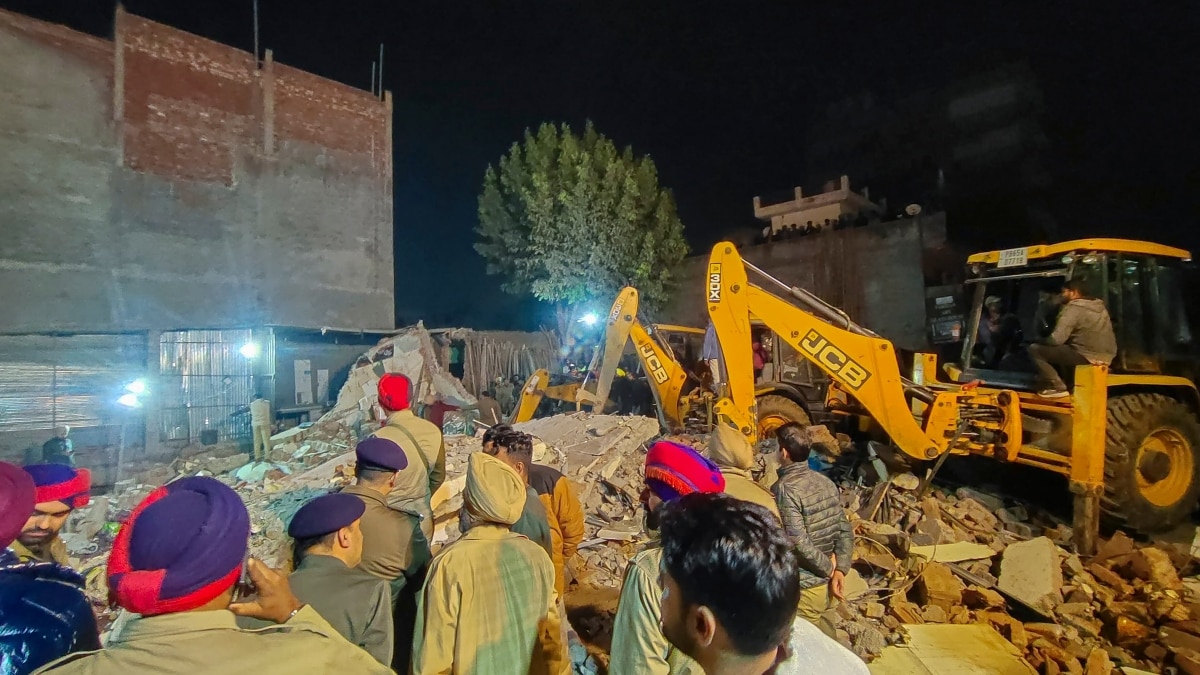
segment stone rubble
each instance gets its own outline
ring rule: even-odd
[[[867,627],[884,634],[890,644],[904,641],[903,624],[939,623],[988,625],[1018,649],[1031,667],[1042,673],[1109,674],[1120,668],[1156,672],[1200,673],[1194,666],[1200,664],[1200,577],[1181,575],[1196,572],[1196,560],[1185,545],[1137,543],[1120,531],[1102,545],[1095,556],[1084,559],[1069,550],[1070,528],[1025,505],[1006,503],[1005,498],[965,487],[949,493],[936,486],[920,497],[913,479],[897,477],[872,489],[843,484],[843,497],[856,534],[854,566],[870,584],[870,591],[831,612],[840,635],[855,652],[871,661],[882,649]]]
[[[902,473],[872,487],[843,480],[843,501],[855,533],[854,592],[830,614],[840,640],[868,662],[888,645],[905,642],[904,624],[977,624],[990,627],[1022,653],[1030,665],[1042,673],[1111,673],[1115,668],[1200,673],[1200,577],[1187,546],[1141,544],[1120,533],[1105,541],[1095,556],[1086,559],[1069,552],[1070,528],[1037,509],[971,488],[924,488],[924,480]],[[105,626],[113,619],[107,608],[104,568],[117,526],[154,487],[181,475],[213,475],[235,488],[247,504],[252,520],[251,552],[268,564],[287,569],[291,553],[285,525],[304,501],[352,482],[355,440],[374,427],[372,393],[379,363],[391,360],[388,369],[406,361],[392,346],[356,368],[334,409],[313,424],[276,434],[268,462],[251,463],[235,444],[188,447],[169,466],[152,468],[118,484],[114,492],[73,513],[63,535],[72,557],[88,580],[88,590]],[[572,480],[586,512],[586,534],[578,556],[567,566],[575,584],[617,592],[628,560],[645,541],[639,499],[646,445],[659,436],[658,422],[652,418],[569,413],[517,425],[537,438],[534,460],[558,468]],[[435,548],[456,540],[467,456],[481,447],[477,436],[447,435],[447,482],[434,498]],[[605,664],[603,654],[576,649],[575,672],[597,673]],[[671,438],[705,451],[707,437],[688,435]],[[829,441],[829,460],[845,452],[846,438]],[[586,632],[602,634],[606,627],[597,625]]]

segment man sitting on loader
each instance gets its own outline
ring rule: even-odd
[[[1063,376],[1073,385],[1074,368],[1085,364],[1110,365],[1116,355],[1117,347],[1112,321],[1102,299],[1088,297],[1084,280],[1074,278],[1064,286],[1062,293],[1063,304],[1052,334],[1040,343],[1031,345],[1029,352],[1039,372],[1043,387],[1040,396],[1047,398],[1061,398],[1069,395],[1069,387]],[[1057,368],[1063,368],[1061,375]]]

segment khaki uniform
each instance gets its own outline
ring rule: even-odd
[[[387,582],[374,575],[348,567],[338,558],[325,555],[306,555],[289,579],[292,590],[301,602],[311,604],[332,627],[350,642],[362,648],[383,665],[390,665],[393,653],[393,624],[390,589]]]
[[[780,514],[775,498],[770,491],[766,489],[754,480],[750,472],[742,469],[721,467],[720,471],[725,479],[725,493],[735,498],[757,504],[766,508],[778,518]]]
[[[25,546],[18,541],[13,541],[9,546],[22,562],[55,562],[69,567],[68,551],[64,542],[57,535],[35,550]]]
[[[271,449],[271,425],[270,402],[260,398],[252,401],[249,405],[253,437],[254,461],[265,461],[269,459],[268,454]]]
[[[479,414],[479,421],[490,428],[491,427],[504,422],[504,415],[498,402],[493,398],[479,397],[477,407]]]
[[[390,582],[414,578],[430,559],[429,544],[417,526],[415,516],[389,507],[384,496],[375,490],[355,485],[344,488],[341,492],[358,496],[367,505],[359,524],[363,534],[363,557],[357,569],[374,575]],[[396,593],[402,586],[393,585],[393,601]]]
[[[387,420],[387,424],[372,435],[396,442],[405,452],[408,462],[407,467],[398,473],[395,486],[389,494],[387,500],[388,505],[416,512],[422,515],[421,528],[427,540],[431,542],[433,535],[433,517],[431,505],[432,495],[445,480],[445,448],[441,430],[433,423],[418,417],[410,409],[393,413]]]
[[[626,571],[613,628],[613,635],[608,672],[612,675],[705,675],[699,664],[670,644],[661,631],[661,602],[662,590],[658,584],[662,554],[662,548],[656,543],[633,557]]]
[[[72,654],[49,664],[37,672],[90,675],[130,675],[136,673],[161,673],[187,675],[245,673],[255,675],[284,672],[311,673],[388,673],[392,671],[346,640],[310,606],[305,606],[287,623],[257,630],[246,630],[237,627],[234,614],[226,610],[184,612],[131,619],[118,634],[111,635],[107,649]]]
[[[470,529],[463,537],[440,552],[433,561],[421,596],[413,645],[413,674],[417,675],[453,673],[485,673],[491,675],[564,675],[571,670],[562,636],[552,562],[536,544],[500,525],[479,525]]]

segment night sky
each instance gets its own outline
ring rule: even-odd
[[[491,0],[293,2],[260,0],[260,41],[280,62],[367,89],[380,42],[385,44],[384,86],[394,93],[396,259],[399,321],[491,327],[536,327],[538,305],[503,296],[472,249],[476,202],[484,170],[530,127],[545,121],[594,122],[602,133],[655,159],[664,185],[674,190],[692,250],[701,252],[731,228],[754,225],[750,198],[799,184],[815,185],[833,176],[805,176],[805,130],[808,120],[832,102],[867,90],[884,101],[910,92],[937,89],[974,70],[1017,59],[1027,62],[1043,91],[1058,219],[1064,236],[1104,234],[1156,239],[1200,250],[1200,96],[1200,3],[1151,3],[1122,12],[1097,10],[1115,3],[984,3],[907,3],[634,1],[506,2]],[[244,49],[252,48],[252,2],[128,1],[130,12]],[[102,35],[111,34],[112,5],[86,0],[0,0],[6,8]]]

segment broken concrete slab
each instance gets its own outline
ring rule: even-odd
[[[1012,544],[1006,548],[1001,559],[1001,570],[998,585],[1000,590],[1034,607],[1048,612],[1061,602],[1062,574],[1056,545],[1049,539],[1042,536],[1029,541]]]
[[[1037,671],[1023,658],[1017,649],[989,627],[978,625],[929,624],[914,626],[904,626],[906,644],[887,647],[870,667],[872,675],[1035,675]]]
[[[964,500],[970,499],[982,505],[990,512],[994,512],[1000,509],[1004,508],[1004,502],[1001,498],[967,487],[960,487],[955,493],[959,499]]]
[[[981,560],[991,558],[997,554],[992,548],[986,545],[972,542],[957,542],[950,544],[942,544],[934,546],[913,546],[908,550],[911,555],[935,562],[959,562],[973,560]]]

